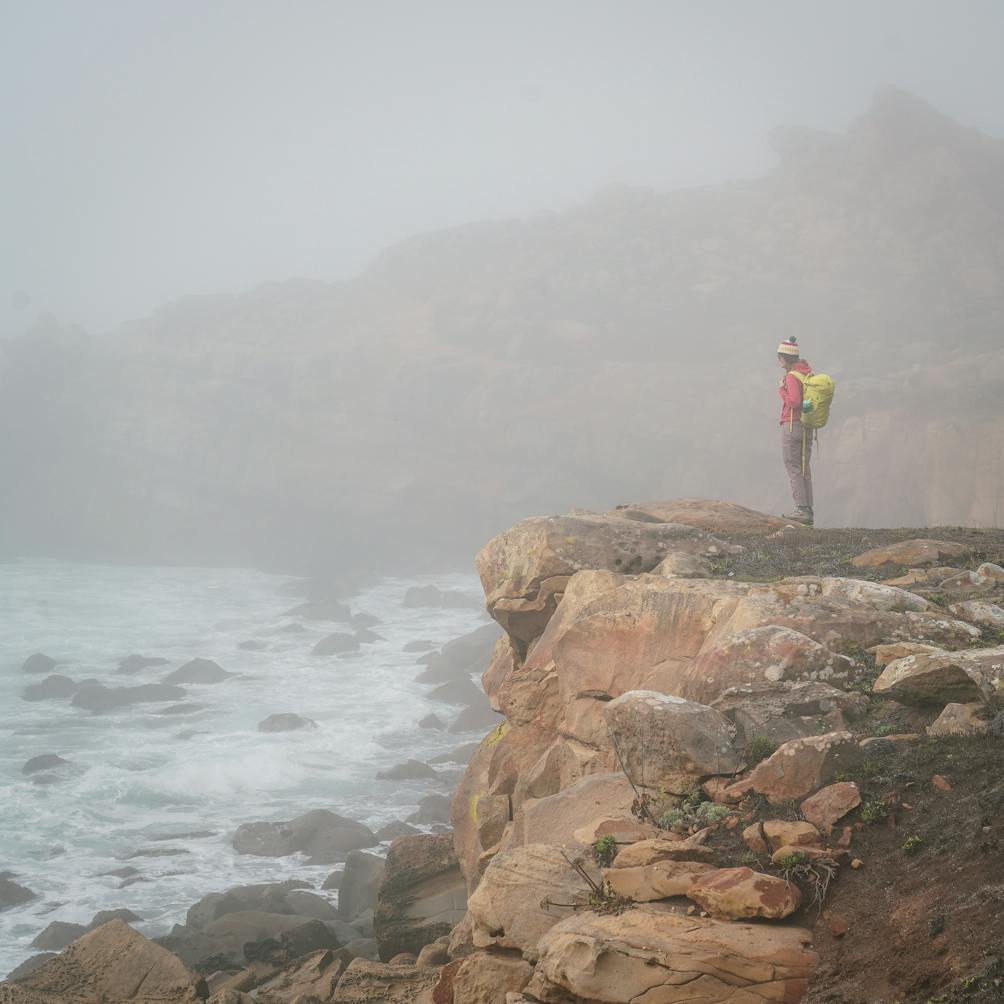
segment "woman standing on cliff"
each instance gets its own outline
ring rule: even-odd
[[[782,454],[786,471],[789,477],[795,508],[793,512],[785,514],[784,518],[809,526],[813,526],[813,491],[810,465],[812,441],[812,435],[802,425],[803,383],[794,373],[807,376],[813,372],[810,365],[800,358],[800,351],[796,338],[792,337],[778,345],[778,360],[785,373],[780,382],[779,393],[782,400],[781,418]]]

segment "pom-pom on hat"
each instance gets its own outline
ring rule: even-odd
[[[781,342],[778,348],[778,355],[784,355],[798,358],[800,355],[800,349],[794,336]]]

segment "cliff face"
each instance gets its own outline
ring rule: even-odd
[[[899,530],[803,530],[734,504],[685,499],[524,520],[486,544],[476,559],[489,611],[504,631],[482,681],[503,720],[475,752],[453,801],[454,845],[470,889],[467,919],[454,929],[449,949],[458,974],[488,973],[499,959],[509,959],[515,1002],[640,1004],[644,1001],[846,1002],[926,999],[955,985],[981,1002],[998,999],[1000,962],[990,962],[1004,923],[995,903],[978,906],[1004,815],[999,761],[1004,722],[1004,531],[943,529],[918,538]],[[500,991],[480,997],[440,995],[456,1004],[503,1000]]]
[[[1004,481],[999,403],[1004,392],[1004,225],[1004,154],[1000,143],[961,127],[909,96],[889,91],[842,137],[788,129],[772,137],[780,165],[764,179],[673,194],[611,189],[583,207],[519,222],[470,226],[410,241],[388,252],[357,280],[346,283],[291,282],[264,286],[244,295],[190,299],[99,338],[49,324],[4,347],[0,363],[0,420],[17,434],[3,437],[2,547],[160,559],[316,563],[351,555],[367,562],[463,560],[483,537],[527,513],[566,508],[571,499],[593,506],[687,490],[775,509],[787,502],[776,442],[774,346],[781,336],[796,334],[814,365],[838,378],[838,396],[817,467],[822,521],[999,523]]]

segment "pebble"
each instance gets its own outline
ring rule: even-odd
[[[863,867],[864,862],[860,858],[856,858],[851,861],[851,869],[858,870]]]

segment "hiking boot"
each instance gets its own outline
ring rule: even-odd
[[[793,513],[784,514],[781,518],[807,526],[813,526],[814,522],[813,507],[803,506],[797,506]]]

